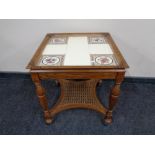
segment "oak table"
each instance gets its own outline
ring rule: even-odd
[[[30,69],[30,73],[33,81],[36,87],[36,92],[44,112],[45,122],[49,124],[52,123],[54,116],[60,112],[68,109],[79,108],[91,109],[101,113],[104,119],[103,119],[106,124],[112,123],[112,112],[115,106],[120,93],[120,86],[124,78],[125,70],[128,66],[126,62],[118,48],[109,33],[51,33],[47,34],[28,65],[26,69]],[[50,110],[49,108],[47,99],[45,95],[45,91],[41,83],[41,79],[55,79],[60,86],[61,90],[61,94],[57,102]],[[109,103],[108,108],[104,107],[100,102],[96,94],[96,87],[98,83],[100,83],[105,79],[112,79],[116,81],[111,91],[109,99]]]

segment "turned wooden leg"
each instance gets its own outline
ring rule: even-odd
[[[52,123],[53,119],[51,117],[48,107],[48,103],[45,95],[45,91],[41,84],[40,80],[37,73],[32,73],[31,76],[34,83],[36,87],[36,92],[40,102],[40,104],[44,111],[44,117],[47,124],[48,124]]]
[[[118,72],[115,80],[115,83],[111,91],[109,101],[109,106],[108,110],[104,119],[104,122],[107,124],[111,124],[112,122],[112,113],[117,101],[120,94],[120,86],[124,78],[124,76],[125,72],[120,72],[119,74]]]

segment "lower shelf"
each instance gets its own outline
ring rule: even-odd
[[[53,116],[58,113],[64,110],[75,108],[80,108],[91,109],[99,112],[103,114],[106,114],[107,110],[100,102],[97,97],[96,94],[96,86],[99,81],[100,80],[93,80],[95,79],[87,80],[77,80],[79,81],[73,80],[66,80],[62,79],[64,80],[59,80],[61,87],[61,95],[58,101],[52,109],[50,110],[51,116]]]

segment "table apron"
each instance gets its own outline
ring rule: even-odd
[[[117,72],[106,72],[94,73],[96,72],[90,73],[92,72],[84,73],[83,72],[81,73],[82,72],[76,73],[78,72],[69,73],[65,72],[67,73],[59,73],[55,72],[57,73],[38,73],[40,79],[53,79],[51,78],[56,79],[115,79],[115,78],[117,74]]]

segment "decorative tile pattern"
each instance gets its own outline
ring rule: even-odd
[[[62,55],[43,55],[40,61],[40,66],[62,66],[64,63],[64,57],[66,56]]]
[[[88,44],[105,44],[106,42],[103,36],[92,36],[88,37]]]
[[[91,60],[91,64],[94,66],[116,66],[117,64],[117,63],[114,57],[112,56],[114,55],[108,54],[91,54],[90,56]]]
[[[50,39],[48,43],[49,44],[67,44],[67,42],[68,38],[66,37],[54,37]]]

